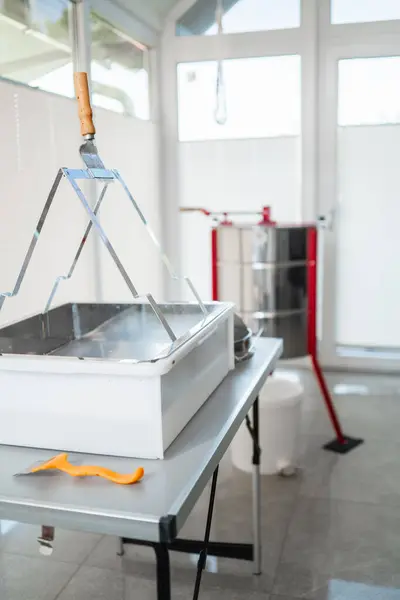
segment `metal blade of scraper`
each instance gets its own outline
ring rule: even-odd
[[[52,455],[49,459],[38,461],[28,466],[21,471],[14,474],[15,477],[24,476],[42,475],[46,476],[59,475],[61,472],[54,470],[45,470],[36,472],[32,472],[35,468],[40,467],[54,458]],[[83,459],[80,455],[72,456],[71,454],[72,458],[68,458],[69,462],[75,466],[79,466],[83,463]]]
[[[74,79],[75,93],[78,103],[78,113],[81,125],[81,134],[85,141],[79,148],[80,154],[85,164],[88,169],[106,169],[98,154],[97,148],[95,144],[95,135],[96,131],[94,125],[89,93],[88,81],[86,72],[74,72]]]

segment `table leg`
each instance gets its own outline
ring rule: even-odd
[[[207,518],[204,540],[204,546],[200,553],[198,561],[196,578],[194,591],[193,600],[198,600],[202,575],[204,568],[205,570],[207,559],[208,547],[211,530],[212,519],[215,501],[217,483],[219,467],[218,465],[213,474]]]
[[[252,437],[253,441],[253,454],[252,458],[253,470],[253,534],[254,556],[253,564],[254,574],[258,575],[261,574],[261,491],[260,468],[260,460],[259,431],[259,398],[257,397],[253,406],[253,423],[252,427],[253,433]]]
[[[117,555],[119,556],[123,556],[124,554],[124,542],[123,538],[119,537],[117,539]]]
[[[171,600],[171,590],[170,567],[169,552],[166,544],[160,543],[153,546],[156,556],[157,580],[157,600]]]

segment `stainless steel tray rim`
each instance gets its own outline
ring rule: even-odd
[[[217,307],[217,310],[213,310],[207,317],[200,318],[199,322],[182,335],[168,345],[169,346],[151,359],[89,357],[71,356],[65,356],[53,354],[45,354],[27,353],[21,354],[4,352],[0,354],[0,360],[4,359],[36,361],[49,361],[61,363],[62,362],[82,362],[96,364],[109,364],[125,366],[141,364],[153,364],[171,357],[184,347],[190,340],[195,343],[197,338],[215,321],[220,318],[226,313],[232,312],[234,308],[234,303],[213,301],[206,304]],[[197,303],[193,302],[180,302],[179,305],[192,306],[197,308]],[[141,302],[134,302],[126,303],[127,307]],[[165,303],[173,305],[175,303]],[[125,303],[118,303],[122,305]]]

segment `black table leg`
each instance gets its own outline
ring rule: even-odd
[[[157,580],[157,600],[171,600],[171,589],[170,564],[168,546],[165,544],[155,544],[153,546],[156,556]]]
[[[253,504],[253,544],[254,552],[253,556],[254,568],[253,572],[258,576],[261,572],[261,498],[260,475],[260,463],[261,451],[259,441],[259,398],[257,397],[253,406],[253,423],[251,424],[249,417],[246,415],[246,425],[252,439],[253,443],[252,466],[253,464],[253,490],[252,494]]]
[[[253,454],[252,458],[253,470],[253,531],[254,557],[254,574],[259,575],[261,572],[261,550],[262,546],[261,541],[261,490],[260,467],[260,460],[261,454],[259,438],[259,398],[257,397],[253,406]]]
[[[123,556],[124,544],[131,544],[153,547],[156,555],[157,567],[157,600],[171,600],[171,587],[169,550],[192,554],[199,553],[193,600],[198,600],[202,575],[205,568],[208,555],[251,561],[252,559],[254,563],[254,574],[261,574],[261,499],[260,476],[260,459],[261,451],[259,443],[259,400],[257,396],[253,406],[253,423],[246,415],[246,424],[253,441],[253,454],[252,458],[253,470],[253,544],[221,542],[209,542],[214,507],[219,466],[215,469],[212,480],[204,540],[173,539],[165,543],[157,543],[129,538],[118,538],[118,555]]]
[[[207,558],[208,547],[211,529],[212,519],[215,501],[216,490],[219,466],[217,467],[214,472],[212,480],[209,505],[208,510],[204,540],[204,547],[201,551],[199,556],[197,568],[197,572],[193,597],[193,600],[198,600],[203,570],[205,569]]]

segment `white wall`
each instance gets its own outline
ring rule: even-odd
[[[13,288],[41,212],[58,168],[64,166],[80,168],[82,164],[78,151],[80,140],[76,103],[70,100],[0,80],[0,128],[1,132],[0,159],[0,291],[8,291]],[[57,275],[67,273],[86,225],[86,216],[76,196],[64,179],[39,240],[30,266],[18,296],[5,301],[0,317],[0,324],[43,309]],[[105,161],[121,171],[147,214],[157,223],[158,203],[155,130],[153,124],[136,121],[104,111],[99,111],[97,117],[99,147]],[[160,272],[154,258],[146,258],[141,233],[134,224],[134,215],[129,223],[123,207],[121,212],[110,217],[109,232],[130,250],[121,256],[127,262],[126,267],[135,272],[134,279],[144,288],[151,288],[156,294],[160,289]],[[71,300],[95,301],[94,247],[89,238],[71,282],[61,283],[59,295],[55,299],[56,304]],[[105,299],[130,299],[124,289],[116,283],[107,262],[103,261],[102,276]],[[118,206],[117,193],[110,194],[109,203],[104,215]]]
[[[120,115],[103,110],[98,110],[96,120],[98,147],[107,168],[117,168],[150,225],[159,239],[161,226],[159,206],[159,191],[158,142],[156,126],[152,123],[131,118],[125,118]],[[161,263],[158,253],[145,228],[129,200],[119,184],[112,184],[106,194],[104,208],[100,210],[101,221],[113,245],[140,294],[151,293],[158,299],[162,297]],[[107,302],[130,300],[132,296],[106,250],[102,245],[100,254],[103,282],[102,289],[103,300]]]
[[[399,347],[400,333],[399,307],[400,303],[399,257],[400,189],[399,152],[400,146],[400,125],[345,127],[339,129],[338,146],[338,207],[335,228],[338,236],[337,253],[337,272],[336,291],[337,295],[336,340],[338,344],[373,347]]]
[[[0,291],[10,291],[13,287],[52,183],[60,166],[79,166],[79,156],[77,152],[79,141],[79,130],[75,103],[63,98],[50,95],[24,87],[0,81],[0,129],[2,133],[0,148],[0,254]],[[56,276],[67,272],[84,227],[84,213],[66,182],[62,180],[59,191],[44,227],[19,294],[16,298],[6,299],[0,318],[2,323],[43,309]],[[94,288],[90,268],[93,263],[93,249],[88,245],[81,257],[82,261],[77,267],[73,280],[63,285],[57,303],[73,297],[83,300],[93,299]]]
[[[256,211],[267,205],[272,206],[272,217],[279,221],[296,221],[301,219],[301,145],[299,137],[275,138],[201,142],[184,142],[179,144],[179,197],[181,206],[198,206],[217,211],[226,209]],[[198,214],[182,213],[181,218],[181,249],[184,274],[190,276],[203,298],[211,298],[211,285],[210,220]],[[189,299],[191,295],[185,294],[185,298]]]

